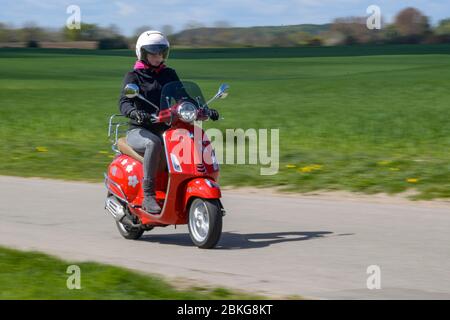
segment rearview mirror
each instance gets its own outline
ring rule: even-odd
[[[216,93],[214,97],[209,100],[209,101],[204,104],[204,106],[207,106],[212,102],[217,99],[221,99],[225,98],[228,94],[226,91],[229,89],[229,85],[227,84],[222,84],[219,88],[218,92]]]
[[[225,98],[228,94],[226,91],[229,89],[229,85],[227,84],[222,84],[219,88],[218,92],[216,96],[221,99]]]
[[[139,94],[139,88],[136,84],[130,83],[128,83],[124,88],[124,95],[128,98],[134,98],[138,96]]]

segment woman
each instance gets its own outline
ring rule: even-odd
[[[156,109],[146,102],[139,99],[131,99],[126,97],[122,92],[119,102],[120,112],[131,119],[129,128],[126,138],[127,142],[135,151],[144,155],[144,161],[143,165],[144,175],[143,183],[144,197],[142,207],[145,211],[155,214],[160,213],[161,209],[156,201],[154,188],[156,172],[161,158],[162,146],[161,134],[169,127],[163,123],[152,124],[151,119],[151,115],[156,113]],[[162,87],[166,84],[173,81],[180,81],[174,69],[166,67],[164,63],[168,58],[170,46],[168,41],[164,35],[158,31],[146,31],[141,34],[138,39],[136,45],[136,52],[137,60],[134,67],[134,70],[126,74],[123,83],[123,88],[126,84],[131,83],[138,85],[140,92],[144,97],[155,105],[159,106]],[[219,117],[218,112],[214,109],[210,109],[210,118],[216,121]]]

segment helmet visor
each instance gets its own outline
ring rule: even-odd
[[[163,44],[153,44],[151,45],[145,45],[141,47],[141,50],[144,52],[155,55],[160,54],[162,55],[164,60],[167,59],[168,54],[169,52],[169,48],[167,45]]]

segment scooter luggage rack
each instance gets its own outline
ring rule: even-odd
[[[122,134],[126,133],[126,129],[120,130],[121,125],[122,126],[129,125],[129,124],[128,120],[127,122],[121,121],[123,119],[121,119],[116,122],[114,122],[114,118],[119,117],[127,118],[121,114],[115,114],[110,117],[109,121],[108,132],[108,137],[110,141],[112,144],[111,148],[116,154],[120,154],[121,152],[119,151],[117,146],[119,135]],[[114,138],[112,138],[113,132],[114,129]]]

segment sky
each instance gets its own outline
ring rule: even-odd
[[[439,20],[450,17],[450,0],[300,0],[191,0],[187,1],[177,0],[73,0],[0,0],[0,22],[9,24],[15,27],[19,27],[31,22],[43,27],[60,27],[65,25],[71,13],[67,13],[67,8],[71,5],[77,5],[80,9],[82,23],[95,23],[104,27],[114,24],[119,28],[120,32],[128,36],[132,35],[137,28],[147,26],[161,30],[163,25],[172,25],[175,31],[180,31],[189,23],[195,21],[207,26],[213,26],[218,21],[225,21],[232,26],[236,27],[259,26],[277,26],[309,23],[316,24],[330,23],[336,17],[361,16],[368,16],[366,9],[371,5],[376,5],[380,7],[382,16],[389,23],[401,9],[412,6],[418,9],[428,16],[432,24],[436,24]]]

